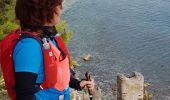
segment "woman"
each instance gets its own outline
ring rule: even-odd
[[[40,88],[45,79],[46,75],[45,70],[45,64],[43,57],[44,57],[40,42],[33,38],[24,38],[17,43],[13,52],[13,57],[15,73],[15,84],[16,96],[16,100],[58,100],[63,96],[64,96],[64,100],[70,100],[69,93],[69,88],[65,86],[64,90],[57,90],[57,89],[53,87],[44,89]],[[59,49],[58,44],[54,39],[57,32],[54,26],[60,22],[60,18],[62,11],[62,0],[17,0],[15,10],[17,19],[19,20],[21,28],[22,31],[27,32],[32,32],[34,33],[41,38],[49,38],[48,42],[49,42],[62,53],[63,52]],[[79,81],[71,76],[72,77],[69,76],[70,79],[69,83],[69,87],[77,89],[81,89],[86,86],[91,90],[93,91],[94,87],[94,82],[92,81]],[[70,74],[65,74],[68,75]]]

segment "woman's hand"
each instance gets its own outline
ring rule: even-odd
[[[93,79],[90,81],[82,80],[80,83],[81,88],[84,88],[86,85],[88,89],[89,87],[89,90],[93,92],[94,90],[94,80]]]

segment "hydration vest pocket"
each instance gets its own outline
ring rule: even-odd
[[[70,72],[68,60],[68,57],[67,57],[58,63],[57,64],[57,76],[56,74],[57,78],[56,76],[57,84],[55,84],[55,88],[56,88],[61,91],[62,90],[63,90],[68,86],[70,79]]]
[[[58,90],[59,91],[63,91],[69,84],[70,78],[70,74],[69,61],[67,56],[64,58],[63,58],[60,51],[50,42],[49,41],[50,47],[50,49],[48,50],[43,50],[44,60],[45,61],[44,64],[44,80],[42,84],[41,85],[41,86],[43,89],[54,88]],[[62,60],[60,60],[61,58],[62,57]]]

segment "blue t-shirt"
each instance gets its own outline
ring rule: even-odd
[[[36,82],[37,83],[42,83],[44,78],[44,71],[43,56],[41,48],[41,46],[38,41],[32,38],[25,38],[21,40],[16,44],[16,45],[14,49],[13,56],[15,72],[30,72],[34,73],[38,75]],[[47,90],[41,90],[37,93],[35,94],[36,98],[36,100],[58,100],[55,98],[58,98],[59,94],[68,93],[69,93],[69,88],[67,89],[62,92],[57,91],[56,89],[51,88]],[[52,43],[57,47],[55,40],[53,38]],[[69,100],[68,98],[64,100]]]

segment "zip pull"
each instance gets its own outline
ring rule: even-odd
[[[47,38],[43,38],[42,40],[43,42],[43,47],[45,50],[49,50],[50,48],[50,46],[47,40]]]

